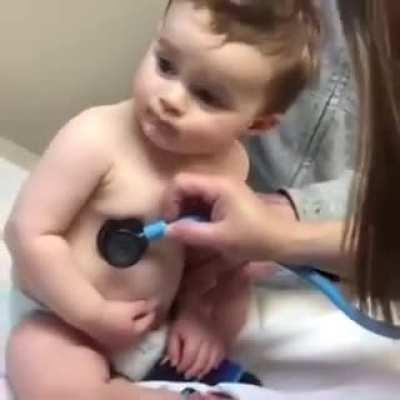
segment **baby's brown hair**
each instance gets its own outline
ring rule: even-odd
[[[270,56],[274,66],[274,73],[267,85],[268,97],[266,108],[266,113],[282,113],[286,111],[317,72],[319,64],[319,52],[321,41],[321,21],[319,9],[313,0],[169,0],[167,6],[166,13],[173,2],[184,1],[189,1],[196,7],[210,10],[212,21],[211,29],[216,33],[226,35],[226,41],[242,42],[256,46],[264,54]]]

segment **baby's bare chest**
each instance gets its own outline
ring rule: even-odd
[[[98,242],[99,234],[108,221],[135,219],[144,225],[161,217],[161,206],[165,190],[171,178],[159,173],[146,163],[136,159],[128,159],[121,157],[113,166],[100,184],[80,216],[79,220],[70,234],[71,243],[75,253],[81,261],[81,269],[88,278],[106,297],[124,299],[157,297],[163,305],[169,305],[178,287],[183,266],[183,255],[182,248],[176,243],[166,240],[159,241],[148,246],[141,259],[131,266],[123,268],[117,268],[99,251]]]
[[[116,218],[135,217],[139,218],[145,222],[152,220],[161,216],[162,203],[167,186],[171,180],[170,176],[162,175],[158,173],[150,166],[137,160],[130,160],[122,159],[115,163],[96,192],[92,204],[93,210],[105,218],[110,217]]]

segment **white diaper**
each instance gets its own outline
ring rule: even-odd
[[[163,326],[163,327],[155,331],[150,332],[138,343],[133,346],[132,349],[127,349],[111,357],[111,363],[115,371],[133,381],[141,381],[162,358],[165,352],[167,336],[168,331],[167,326]]]
[[[9,308],[8,306],[9,315],[10,327],[13,328],[30,315],[37,312],[41,312],[50,313],[50,310],[43,305],[32,299],[26,295],[19,289],[15,287],[10,288],[9,301]]]
[[[138,381],[143,379],[163,356],[165,349],[168,330],[166,325],[156,331],[149,332],[140,342],[135,344],[131,349],[127,349],[112,356],[110,361],[114,370],[120,374],[133,381]],[[30,315],[37,312],[51,313],[51,311],[43,305],[33,300],[15,287],[10,290],[9,305],[9,315],[10,325],[12,328],[16,326]]]

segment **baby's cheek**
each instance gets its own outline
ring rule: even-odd
[[[239,137],[242,132],[248,128],[248,125],[245,120],[235,117],[229,117],[225,118],[222,118],[218,121],[217,126],[220,127],[220,131],[224,136],[230,140]]]

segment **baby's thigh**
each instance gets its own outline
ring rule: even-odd
[[[107,362],[102,355],[91,347],[87,339],[75,330],[67,326],[52,316],[44,315],[30,318],[24,321],[13,330],[8,343],[6,363],[9,382],[18,399],[55,399],[74,398],[79,399],[81,395],[95,390],[99,383],[109,379],[109,370]]]

